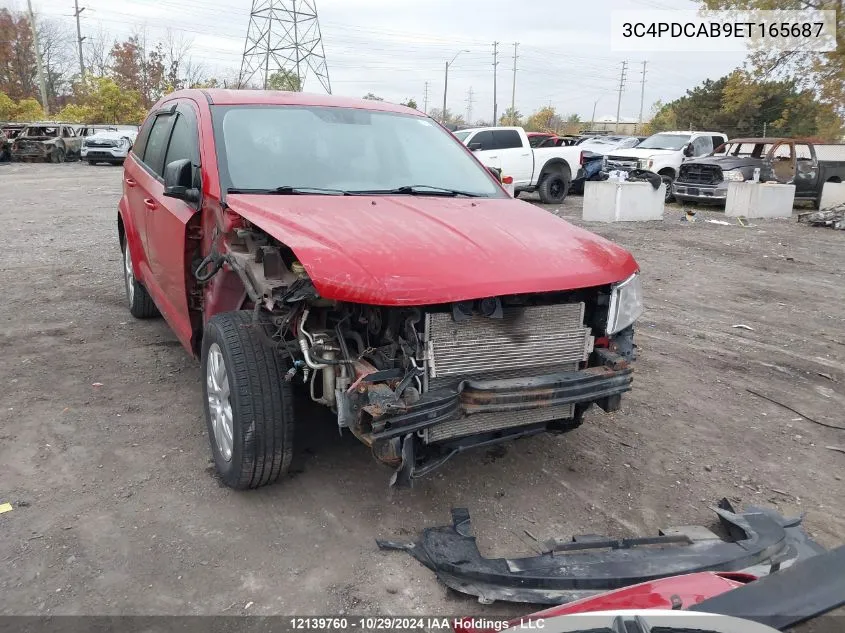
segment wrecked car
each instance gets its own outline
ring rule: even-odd
[[[81,151],[81,159],[87,161],[90,166],[98,163],[123,164],[137,136],[137,130],[111,128],[113,129],[101,130],[84,138]]]
[[[31,124],[24,128],[14,140],[11,149],[12,159],[16,161],[37,160],[60,163],[68,159],[79,158],[82,145],[82,138],[77,136],[72,125],[59,123],[45,123],[41,124]]]
[[[11,161],[11,147],[13,141],[27,125],[24,123],[2,123],[0,126],[0,162]]]
[[[382,102],[283,92],[188,90],[170,94],[153,108],[124,164],[124,185],[116,219],[130,314],[142,319],[162,313],[187,351],[201,359],[203,403],[214,461],[223,482],[234,488],[254,488],[276,481],[290,466],[298,424],[314,424],[315,420],[294,420],[293,396],[309,398],[331,412],[340,431],[349,431],[370,449],[375,459],[393,469],[391,484],[406,486],[466,450],[542,433],[561,433],[577,428],[592,405],[614,412],[632,386],[633,328],[643,308],[638,264],[627,251],[536,206],[510,198],[500,183],[458,139],[420,111]]]
[[[675,197],[681,202],[709,202],[725,204],[728,184],[752,180],[756,169],[760,169],[759,176],[760,181],[795,185],[795,200],[812,201],[818,209],[823,187],[826,182],[845,182],[845,145],[821,145],[809,141],[783,138],[738,138],[723,145],[708,156],[687,160],[681,165],[678,177],[673,186]]]

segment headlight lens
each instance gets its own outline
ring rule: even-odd
[[[611,292],[606,331],[608,335],[612,335],[626,328],[632,324],[639,318],[643,311],[642,292],[640,274],[636,273],[624,281],[614,285]]]
[[[733,169],[731,170],[727,170],[723,172],[723,179],[726,181],[745,181],[746,179],[743,173],[738,169]]]

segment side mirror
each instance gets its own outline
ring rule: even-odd
[[[501,183],[502,181],[502,173],[500,168],[487,166],[486,168],[494,177],[497,181]]]
[[[187,202],[195,202],[199,201],[200,193],[198,189],[193,187],[193,167],[190,159],[181,159],[172,162],[166,165],[164,171],[164,196],[181,199]]]
[[[477,151],[482,149],[482,144],[478,142],[474,142],[476,143],[471,143],[467,146],[472,151]]]
[[[693,147],[691,143],[686,145],[685,144],[683,151],[683,155],[686,157],[692,157],[693,155]]]

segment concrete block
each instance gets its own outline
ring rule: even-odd
[[[650,183],[609,181],[589,181],[585,183],[583,200],[582,219],[586,221],[606,222],[627,221],[641,221],[662,220],[665,200],[665,183],[655,190]]]
[[[791,217],[793,208],[795,193],[795,186],[773,183],[737,182],[729,182],[725,210],[725,215],[729,217],[764,218]]]
[[[820,210],[829,209],[841,204],[845,204],[845,183],[826,182],[823,186],[820,206]]]

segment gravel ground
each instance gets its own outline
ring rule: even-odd
[[[163,320],[134,321],[126,311],[115,220],[122,171],[108,166],[0,164],[1,217],[8,240],[0,255],[3,399],[0,414],[0,502],[11,501],[15,509],[0,516],[0,614],[444,614],[517,615],[533,610],[529,605],[482,605],[448,591],[407,554],[378,552],[375,537],[414,537],[422,527],[448,523],[451,506],[469,506],[484,555],[531,554],[534,546],[525,529],[541,539],[578,533],[649,534],[672,524],[712,524],[711,503],[725,495],[737,504],[768,504],[787,514],[805,512],[808,531],[827,547],[845,541],[844,455],[825,447],[845,445],[845,434],[808,421],[842,424],[845,372],[845,234],[783,220],[756,221],[748,228],[703,222],[722,214],[700,209],[697,223],[682,222],[680,208],[668,208],[664,222],[590,227],[633,251],[643,270],[647,311],[639,324],[635,388],[617,414],[590,413],[583,427],[562,437],[535,437],[498,450],[463,455],[410,491],[389,491],[386,471],[352,437],[340,437],[330,418],[308,415],[293,475],[276,486],[242,494],[220,486],[213,473],[200,400],[198,364],[186,355]],[[580,225],[580,197],[548,210]],[[801,410],[801,416],[747,392],[749,387]]]

